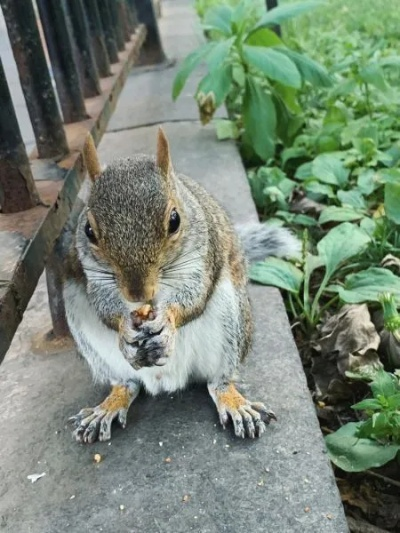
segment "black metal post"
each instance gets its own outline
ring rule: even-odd
[[[79,58],[83,74],[83,88],[84,96],[88,98],[99,95],[101,91],[99,79],[99,75],[92,47],[89,27],[85,11],[82,0],[68,0],[69,14],[73,29],[74,38],[79,52]]]
[[[64,130],[41,42],[34,9],[30,0],[0,0],[1,5],[18,71],[21,84],[35,136],[39,157],[44,158],[61,158],[68,153],[68,147]]]
[[[126,1],[129,11],[130,12],[133,25],[134,30],[138,24],[138,20],[135,3],[135,0],[126,0]]]
[[[118,49],[116,41],[116,37],[112,18],[108,0],[98,0],[98,5],[105,41],[105,42],[110,60],[111,63],[115,63],[119,61],[118,53]]]
[[[52,320],[53,329],[52,333],[55,338],[62,338],[70,335],[68,324],[66,318],[65,307],[63,297],[64,258],[59,241],[56,241],[53,252],[48,258],[46,264],[46,280],[48,293],[50,312]]]
[[[119,22],[119,13],[118,6],[116,0],[108,0],[108,3],[115,34],[117,47],[119,51],[124,51],[125,47],[124,31]]]
[[[38,7],[47,44],[49,54],[56,83],[64,120],[65,123],[77,122],[87,118],[84,101],[83,93],[81,88],[77,65],[75,62],[71,38],[68,28],[66,17],[65,5],[63,0],[36,0]]]
[[[0,213],[9,213],[22,211],[31,208],[39,203],[39,197],[31,172],[30,165],[20,131],[2,63],[0,57],[0,174]]]
[[[111,75],[110,62],[105,43],[101,21],[97,4],[97,0],[85,0],[84,4],[89,25],[94,53],[98,70],[101,77],[106,77]]]
[[[271,10],[274,8],[278,7],[278,0],[266,0],[266,5],[267,11]],[[281,36],[281,29],[279,25],[277,25],[273,27],[273,29],[278,36]]]
[[[117,4],[119,19],[119,23],[123,31],[124,38],[125,42],[129,41],[133,32],[133,29],[131,21],[129,17],[129,14],[125,0],[116,0]]]
[[[153,4],[153,0],[135,0],[136,10],[139,22],[145,25],[147,30],[147,34],[146,39],[141,50],[139,61],[142,64],[153,64],[160,63],[166,60],[166,57],[163,50],[156,17]]]

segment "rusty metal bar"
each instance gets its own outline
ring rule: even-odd
[[[68,147],[56,99],[43,50],[35,14],[31,0],[0,0],[1,5],[18,71],[21,84],[35,136],[38,151],[40,158],[52,158],[59,159],[68,153]]]
[[[111,64],[112,63],[118,62],[118,49],[116,41],[116,37],[113,23],[111,13],[109,6],[109,0],[98,0],[98,6],[106,45],[110,60]]]
[[[119,24],[123,30],[124,40],[129,42],[130,37],[134,30],[133,26],[131,21],[125,0],[116,0],[118,12],[119,20]]]
[[[138,20],[135,3],[134,0],[126,0],[126,2],[131,18],[134,30],[136,28],[139,22],[138,21]]]
[[[99,11],[97,4],[97,0],[85,0],[84,4],[91,35],[92,45],[97,66],[100,77],[107,77],[111,75],[110,62],[106,46]]]
[[[140,62],[142,64],[152,64],[161,63],[167,59],[163,50],[153,3],[153,0],[135,0],[135,6],[139,22],[145,25],[147,30],[147,38],[141,51]]]
[[[63,284],[64,262],[64,256],[63,256],[60,242],[57,240],[52,253],[47,260],[46,265],[46,279],[50,311],[53,328],[52,332],[54,337],[59,338],[66,337],[70,335],[68,324],[66,318],[65,307],[63,297]]]
[[[39,203],[39,196],[32,175],[30,165],[20,131],[2,63],[0,58],[0,170],[0,213],[10,213],[22,211],[33,207]]]
[[[119,22],[119,12],[117,2],[114,0],[108,0],[109,7],[113,26],[116,38],[117,47],[119,51],[124,51],[125,47],[124,31]]]
[[[79,56],[80,66],[83,72],[83,91],[86,98],[94,97],[101,93],[99,74],[91,43],[90,31],[84,7],[82,0],[68,0],[69,15],[71,22],[74,37],[77,48],[79,52]]]
[[[80,83],[78,68],[74,58],[72,42],[67,23],[67,16],[63,0],[36,0],[40,15],[56,84],[65,124],[66,123],[78,122],[87,118],[87,114],[85,108],[84,98]]]

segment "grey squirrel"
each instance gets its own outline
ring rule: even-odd
[[[67,320],[78,349],[90,366],[95,380],[111,385],[111,392],[101,404],[93,408],[84,408],[72,419],[76,439],[81,442],[110,439],[112,422],[116,419],[125,428],[129,408],[143,386],[151,394],[181,390],[192,380],[206,383],[224,428],[231,418],[236,436],[253,438],[264,433],[265,425],[276,415],[261,403],[247,400],[237,390],[232,379],[239,364],[247,355],[251,346],[253,324],[247,290],[247,261],[262,259],[269,255],[284,256],[297,255],[300,245],[287,229],[256,223],[234,230],[225,212],[201,186],[189,178],[175,173],[171,161],[168,142],[161,128],[158,134],[156,158],[140,155],[115,161],[102,171],[92,138],[87,139],[84,156],[91,183],[90,199],[80,215],[65,262],[64,296]]]

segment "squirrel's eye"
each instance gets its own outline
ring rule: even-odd
[[[175,208],[171,212],[170,216],[169,225],[169,230],[168,230],[170,235],[176,233],[179,228],[180,224],[180,217]]]
[[[89,222],[87,222],[85,226],[85,233],[88,238],[92,243],[96,243],[97,240],[93,230]]]

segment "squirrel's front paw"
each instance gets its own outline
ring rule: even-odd
[[[167,312],[159,312],[152,310],[150,318],[146,320],[134,318],[133,322],[137,334],[135,338],[135,343],[138,347],[132,366],[137,369],[147,366],[161,366],[165,365],[174,348],[175,334],[175,324],[172,314]]]
[[[119,347],[125,359],[132,365],[137,354],[137,350],[138,346],[136,341],[138,334],[137,330],[133,328],[131,317],[124,319],[121,323],[119,331]]]

